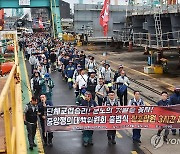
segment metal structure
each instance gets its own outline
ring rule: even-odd
[[[180,35],[180,6],[177,2],[177,4],[170,5],[168,1],[164,1],[163,3],[147,3],[149,4],[139,6],[137,5],[132,6],[132,14],[131,14],[133,29],[133,41],[134,45],[139,46],[147,47],[159,50],[167,49],[171,49],[171,48],[175,49],[179,49]]]
[[[6,143],[6,147],[5,151],[9,154],[25,154],[27,153],[25,137],[25,132],[23,122],[24,124],[23,113],[22,104],[21,89],[21,85],[19,76],[20,72],[18,59],[17,50],[17,45],[18,47],[17,40],[17,34],[16,32],[12,32],[8,33],[6,32],[3,37],[8,37],[8,39],[12,39],[14,43],[14,46],[15,62],[6,82],[0,96],[0,113],[3,114],[4,118],[4,127]]]
[[[0,7],[3,8],[40,8],[45,7],[50,8],[51,12],[51,17],[53,30],[53,34],[54,38],[60,36],[62,36],[61,24],[59,6],[59,0],[40,0],[42,1],[32,0],[27,1],[19,0],[7,0],[9,1],[0,0]],[[22,5],[19,5],[21,1]]]
[[[104,37],[102,28],[99,23],[99,18],[100,12],[102,9],[103,5],[97,4],[75,4],[74,7],[74,28],[75,32],[80,34],[84,33],[85,34],[89,34],[90,37]],[[130,7],[129,6],[121,5],[110,5],[110,16],[108,25],[108,37],[113,37],[116,39],[121,39],[119,36],[120,34],[126,32],[124,31],[126,20],[126,14],[130,15],[129,14]]]
[[[16,16],[19,17],[23,16],[24,12],[23,8],[14,8],[16,9],[12,9],[12,16]]]

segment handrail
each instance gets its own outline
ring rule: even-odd
[[[9,154],[26,154],[27,152],[25,136],[24,122],[23,117],[22,97],[21,94],[21,85],[19,77],[20,70],[17,52],[18,45],[17,47],[17,33],[13,33],[14,45],[15,63],[12,68],[1,93],[0,96],[0,112],[4,114],[3,118],[4,118],[5,133],[6,147],[5,152]]]
[[[133,44],[136,45],[136,44],[141,46],[143,45],[151,47],[153,44],[153,48],[157,48],[158,50],[157,44],[154,44],[156,41],[157,43],[156,36],[157,38],[156,34],[144,33],[133,33]],[[163,44],[162,48],[169,48],[167,49],[173,48],[177,48],[179,47],[180,37],[180,31],[174,31],[172,32],[167,32],[162,34],[163,41],[162,39]]]

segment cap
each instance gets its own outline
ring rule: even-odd
[[[123,68],[123,65],[121,64],[120,63],[119,68]]]
[[[97,74],[95,73],[97,72],[94,71],[90,72],[90,74]]]
[[[87,91],[86,90],[85,95],[91,95],[91,92]]]
[[[82,94],[85,94],[86,93],[86,89],[84,88],[82,88],[81,91]]]
[[[79,71],[83,69],[84,68],[78,67],[77,66],[77,71]]]
[[[44,76],[44,78],[49,78],[50,77],[49,73],[46,73]]]

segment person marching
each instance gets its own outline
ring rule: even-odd
[[[41,94],[45,94],[47,98],[47,100],[52,100],[52,90],[54,87],[54,83],[52,79],[50,77],[49,73],[47,73],[44,75],[44,79],[42,79],[40,83],[42,87],[41,90]]]
[[[121,77],[121,72],[123,69],[123,65],[120,64],[117,71],[115,73],[114,77],[114,81],[115,83],[117,79],[120,75]]]
[[[75,85],[77,77],[80,73],[81,69],[80,64],[79,65],[78,63],[77,68],[74,72],[73,77],[73,85]],[[77,85],[74,90],[74,91],[76,98],[79,94],[79,89],[78,85]]]
[[[112,80],[112,72],[110,66],[110,64],[106,63],[105,66],[105,68],[101,70],[103,71],[101,72],[103,79],[104,77],[105,85],[106,83],[109,89],[110,92],[112,89],[112,82],[111,84]]]
[[[90,75],[87,80],[87,91],[91,92],[92,96],[92,99],[95,100],[95,90],[97,83],[96,73],[95,72],[91,72]]]
[[[73,65],[73,61],[70,60],[68,65],[66,66],[65,71],[65,75],[67,78],[69,89],[72,89],[73,85],[73,75],[75,70],[75,66]]]
[[[81,67],[80,74],[77,76],[76,81],[74,85],[75,90],[78,86],[79,90],[79,91],[83,88],[87,88],[87,81],[88,77],[86,73],[85,75],[85,69],[84,71]]]
[[[101,106],[102,106],[102,105],[104,102],[106,98],[107,94],[107,93],[109,90],[109,89],[105,83],[104,85],[104,80],[101,76],[99,79],[99,82],[96,86],[95,90],[98,102],[98,105]]]
[[[37,98],[33,97],[32,97],[30,102],[27,104],[26,105],[24,111],[24,123],[26,126],[28,134],[29,148],[31,150],[32,150],[34,149],[32,148],[37,146],[34,142],[37,126],[37,117],[38,113]]]
[[[87,62],[88,76],[90,76],[91,72],[95,72],[96,74],[96,63],[94,57],[91,56],[89,59],[89,61]]]
[[[31,89],[33,93],[33,95],[37,97],[38,99],[41,93],[41,88],[42,88],[41,84],[42,78],[40,77],[40,73],[36,70],[34,73],[34,74],[31,80]]]
[[[145,105],[144,102],[140,97],[140,92],[138,91],[134,91],[134,98],[133,98],[129,101],[128,106],[144,106]],[[141,129],[133,129],[133,134],[132,138],[134,143],[141,143],[140,139],[141,135]]]
[[[121,72],[123,69],[123,65],[120,64],[117,71],[115,72],[114,77],[114,83],[116,83],[117,78],[120,76],[121,76]],[[114,84],[114,89],[118,88],[116,86],[116,84]]]
[[[127,104],[127,87],[128,87],[130,83],[129,79],[125,76],[125,73],[122,69],[121,74],[122,75],[118,77],[116,81],[117,87],[117,96],[119,97],[121,106],[126,106]],[[123,98],[124,96],[124,100],[123,102]]]
[[[78,96],[77,95],[75,102],[76,100],[76,105],[79,106],[83,105],[82,104],[82,101],[86,99],[85,98],[86,88],[82,88]]]
[[[169,106],[170,105],[169,102],[168,97],[168,93],[165,91],[164,90],[161,94],[161,100],[157,102],[157,105],[160,106]],[[166,143],[167,141],[167,137],[169,133],[169,129],[167,128],[165,128],[165,130],[163,138]],[[164,128],[163,127],[159,129],[157,134],[159,137]]]
[[[89,143],[89,145],[93,145],[92,139],[93,131],[94,130],[83,130],[82,137],[83,141],[83,145],[86,147],[87,147]],[[87,106],[88,108],[91,107],[96,107],[97,106],[96,102],[92,99],[92,96],[90,92],[86,91],[85,96],[85,100],[83,100],[81,106]]]
[[[172,105],[176,105],[180,104],[180,86],[176,86],[174,89],[174,93],[170,96],[170,104]],[[176,129],[172,129],[172,135],[176,135]],[[180,128],[179,130],[179,136],[180,134]]]
[[[120,106],[120,104],[118,100],[118,99],[115,98],[115,92],[113,91],[109,91],[107,100],[105,101],[104,106]],[[116,144],[115,135],[116,137],[116,130],[107,130],[108,143],[109,145],[114,144]]]
[[[46,95],[42,94],[40,97],[40,102],[38,103],[39,115],[41,125],[42,131],[42,135],[44,143],[44,146],[47,146],[47,144],[50,146],[54,145],[52,143],[53,136],[53,132],[49,132],[45,133],[45,107],[49,106],[53,106],[52,102],[49,100],[47,100]]]

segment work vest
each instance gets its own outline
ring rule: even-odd
[[[26,121],[30,123],[36,123],[37,121],[37,116],[38,108],[39,107],[35,106],[35,110],[33,112],[32,106],[29,102],[28,105],[27,103],[28,109],[25,115],[26,117]]]
[[[139,103],[140,101],[139,105],[137,103],[134,99],[134,98],[130,100],[130,105],[138,106],[143,106],[144,104],[142,99],[140,99]]]
[[[105,103],[105,106],[112,106],[110,102],[109,97]],[[116,98],[113,106],[119,106],[119,103],[117,99]]]

